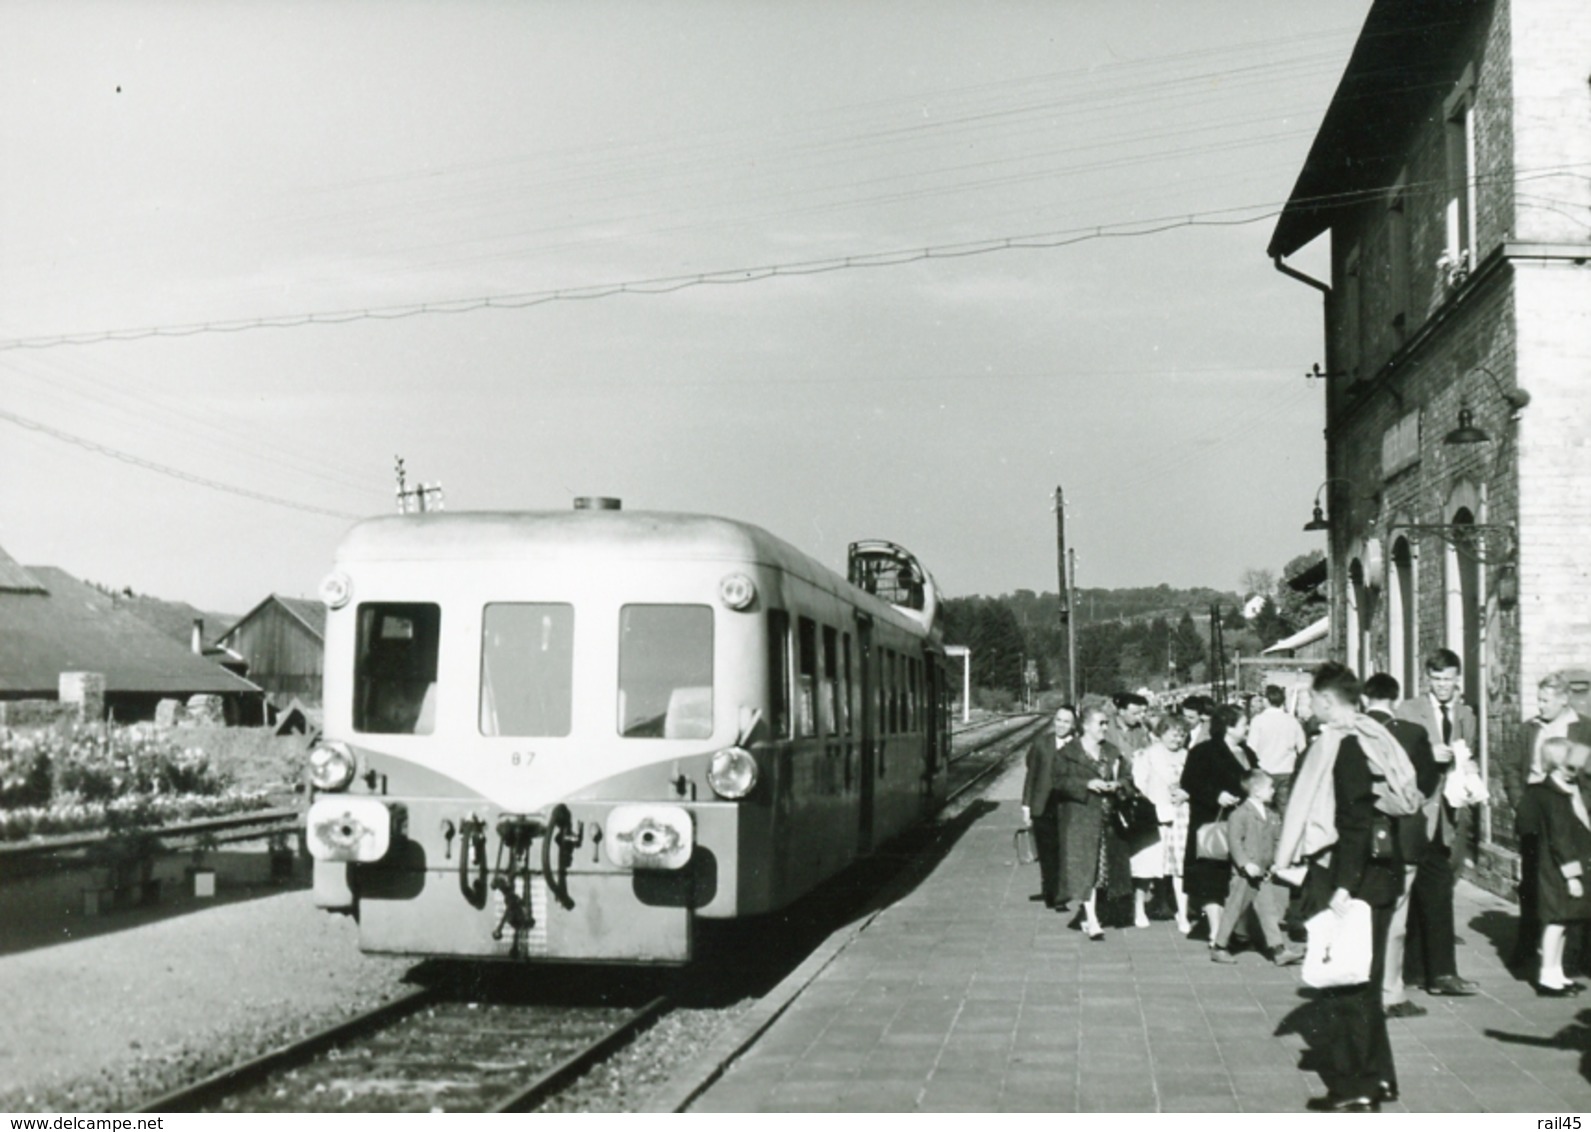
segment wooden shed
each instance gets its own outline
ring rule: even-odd
[[[272,703],[282,708],[295,698],[305,704],[321,704],[326,609],[320,602],[272,594],[253,608],[219,638],[218,644],[245,659],[249,679],[264,689]]]

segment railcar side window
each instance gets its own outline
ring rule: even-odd
[[[796,701],[798,734],[804,738],[817,735],[817,638],[815,622],[803,617],[798,619]]]
[[[483,736],[566,737],[571,731],[574,609],[570,604],[537,603],[497,603],[486,605],[483,617],[479,726]]]
[[[825,734],[831,736],[839,734],[840,707],[839,702],[839,663],[838,634],[834,628],[826,626],[822,630],[822,645],[823,661],[822,684],[823,729]]]
[[[789,614],[782,610],[770,610],[768,614],[768,686],[769,725],[773,738],[786,738],[790,737],[791,709],[789,652],[790,638]]]
[[[713,610],[707,605],[628,605],[621,608],[618,683],[618,725],[621,736],[633,738],[705,739],[713,733]]]
[[[353,724],[356,731],[379,734],[430,734],[434,731],[440,619],[440,606],[429,603],[367,603],[359,605],[354,680]]]
[[[852,639],[850,634],[843,634],[841,647],[842,669],[840,692],[840,710],[843,733],[850,736],[853,732],[853,703],[852,698],[853,678]]]
[[[886,710],[887,721],[886,732],[890,734],[899,734],[899,697],[897,689],[897,665],[895,652],[886,650],[885,655],[885,669],[884,684],[887,703]]]

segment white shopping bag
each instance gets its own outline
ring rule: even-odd
[[[1308,942],[1302,977],[1307,986],[1327,988],[1363,984],[1369,981],[1372,962],[1372,913],[1369,905],[1359,899],[1349,900],[1346,914],[1339,915],[1328,907],[1307,921]]]
[[[1448,804],[1456,808],[1489,803],[1489,791],[1475,759],[1467,744],[1462,740],[1456,740],[1450,745],[1454,755],[1453,764],[1446,776],[1443,788],[1444,797]]]

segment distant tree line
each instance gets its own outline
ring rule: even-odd
[[[1317,551],[1291,559],[1278,575],[1264,570],[1244,571],[1242,593],[1204,588],[1176,589],[1163,584],[1155,587],[1079,590],[1072,615],[1076,622],[1079,694],[1095,694],[1140,687],[1162,689],[1207,681],[1212,654],[1210,616],[1212,605],[1220,611],[1224,653],[1220,662],[1230,667],[1235,654],[1252,655],[1307,626],[1322,614],[1323,608],[1285,583],[1324,557]],[[1067,643],[1057,594],[1019,590],[1009,595],[950,598],[941,604],[945,642],[969,647],[973,654],[974,700],[982,706],[1007,707],[1022,695],[1024,663],[1031,660],[1037,665],[1040,690],[1057,690],[1064,680]],[[1244,617],[1244,606],[1256,606],[1253,617]]]

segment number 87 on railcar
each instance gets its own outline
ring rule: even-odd
[[[373,952],[518,960],[680,963],[690,960],[696,918],[728,920],[777,910],[930,813],[943,793],[950,734],[945,664],[933,582],[909,552],[884,541],[853,544],[847,576],[834,572],[756,526],[700,515],[622,512],[612,501],[579,501],[574,511],[547,513],[431,513],[368,519],[347,533],[321,594],[327,606],[323,734],[308,754],[313,795],[306,827],[318,906],[357,917],[361,948]]]

